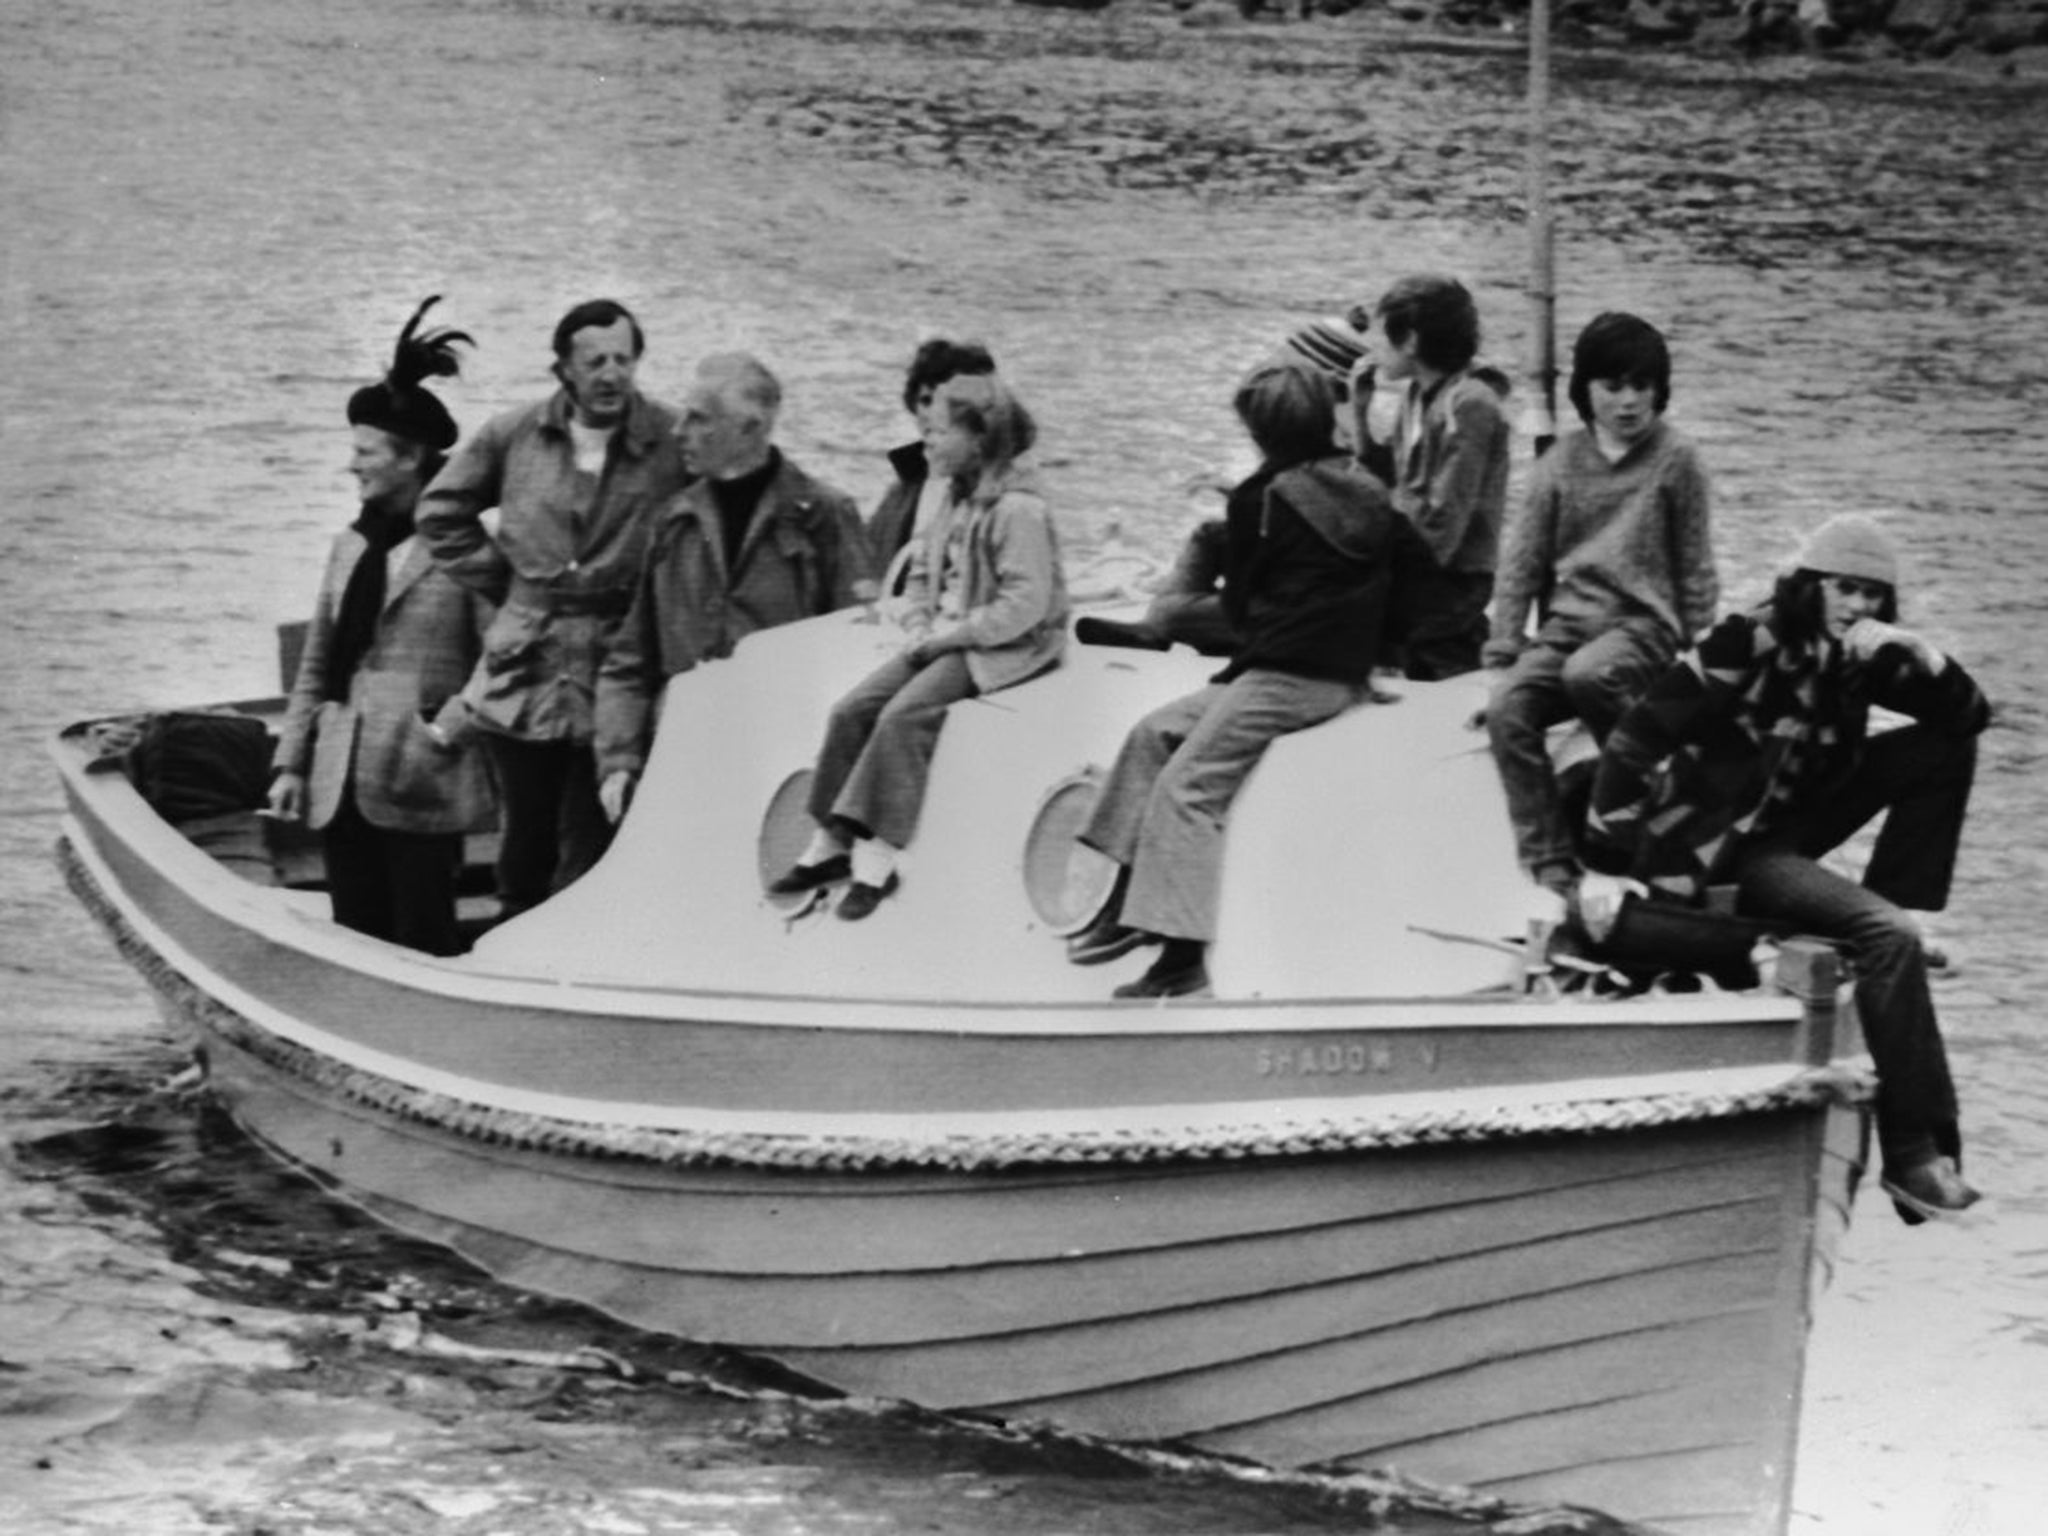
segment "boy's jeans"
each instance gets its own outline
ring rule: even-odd
[[[1857,1012],[1880,1078],[1877,1108],[1879,1142],[1887,1170],[1899,1172],[1938,1153],[1959,1154],[1956,1096],[1932,1001],[1920,930],[1901,907],[1937,911],[1946,905],[1974,773],[1975,737],[1952,737],[1913,725],[1871,739],[1855,772],[1791,820],[1739,849],[1731,869],[1742,913],[1841,944],[1853,969]],[[1815,862],[1887,807],[1886,819],[1860,885]]]
[[[1663,625],[1647,618],[1624,621],[1583,642],[1540,636],[1509,668],[1488,702],[1487,727],[1515,833],[1520,863],[1532,874],[1549,865],[1578,866],[1575,838],[1561,802],[1547,742],[1548,727],[1576,717],[1584,720],[1597,739],[1603,738],[1621,714],[1677,656],[1677,641]]]

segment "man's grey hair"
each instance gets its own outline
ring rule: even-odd
[[[697,373],[700,380],[712,386],[727,405],[749,412],[772,424],[782,403],[782,388],[776,377],[753,355],[741,351],[710,355],[699,363]]]

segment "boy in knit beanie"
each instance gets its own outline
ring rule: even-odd
[[[1594,944],[1605,942],[1627,899],[1696,905],[1716,887],[1733,893],[1736,914],[1775,932],[1818,936],[1838,946],[1848,963],[1862,1034],[1877,1068],[1876,1125],[1884,1188],[1909,1224],[1966,1210],[1980,1195],[1962,1176],[1958,1099],[1929,983],[1927,954],[1917,914],[1947,907],[1989,704],[1962,664],[1899,621],[1899,560],[1876,522],[1852,513],[1818,527],[1762,606],[1723,617],[1682,661],[1667,668],[1609,731],[1593,777],[1580,850],[1588,866],[1574,900],[1576,918]],[[1858,878],[1831,866],[1831,854],[1873,822],[1879,829]],[[1873,730],[1874,711],[1893,717]]]
[[[1222,591],[1228,537],[1223,516],[1204,517],[1189,533],[1141,619],[1127,621],[1086,614],[1076,621],[1076,638],[1084,644],[1165,650],[1178,642],[1207,655],[1228,656],[1235,652],[1239,636],[1225,609]],[[1343,317],[1314,318],[1288,333],[1265,361],[1267,366],[1304,365],[1330,382],[1335,442],[1353,452],[1368,471],[1384,482],[1390,473],[1390,461],[1378,465],[1363,449],[1362,420],[1354,417],[1352,387],[1362,368],[1370,379],[1369,339]],[[1228,486],[1197,482],[1196,489],[1228,492]]]

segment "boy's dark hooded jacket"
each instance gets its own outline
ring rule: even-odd
[[[1220,681],[1255,668],[1311,678],[1363,684],[1390,642],[1408,629],[1407,597],[1430,568],[1428,554],[1408,520],[1396,512],[1384,485],[1347,456],[1336,454],[1274,471],[1263,468],[1233,490],[1228,507],[1228,551],[1223,593],[1225,609],[1242,638]]]

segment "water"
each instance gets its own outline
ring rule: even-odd
[[[789,388],[783,439],[809,467],[870,501],[881,487],[902,359],[929,330],[986,338],[1038,413],[1073,544],[1084,552],[1109,529],[1164,554],[1187,519],[1186,482],[1240,456],[1226,403],[1236,372],[1299,319],[1367,298],[1403,269],[1455,269],[1479,292],[1494,358],[1523,354],[1518,60],[1495,46],[1392,47],[1366,22],[1195,29],[1134,0],[1095,17],[966,0],[583,5],[566,0],[73,0],[0,5],[0,432],[0,856],[5,862],[0,1090],[13,1148],[0,1170],[0,1506],[18,1532],[1299,1531],[1360,1528],[1367,1512],[1330,1490],[1133,1463],[1092,1447],[1011,1440],[872,1405],[806,1406],[716,1351],[663,1348],[518,1296],[307,1198],[168,1080],[184,1065],[134,980],[62,889],[49,860],[58,804],[39,738],[74,717],[271,692],[274,625],[307,607],[328,533],[352,512],[340,408],[425,293],[484,343],[448,400],[465,425],[543,390],[552,321],[575,299],[611,292],[635,306],[652,334],[643,380],[672,398],[706,350],[755,349]],[[1907,548],[1911,616],[1967,660],[1997,702],[1955,904],[1936,931],[1960,964],[1941,995],[1988,1216],[1969,1230],[1906,1230],[1867,1195],[1813,1337],[1795,1530],[1835,1536],[2017,1536],[2048,1491],[2048,1069],[2035,1041],[2047,876],[2041,573],[2047,562],[2048,100],[2036,62],[2012,77],[1610,56],[1562,61],[1558,93],[1559,322],[1566,340],[1599,307],[1637,307],[1673,335],[1676,417],[1708,454],[1730,598],[1755,596],[1802,529],[1834,509],[1878,509]],[[1388,1528],[1419,1534],[1442,1523],[1410,1508]]]

